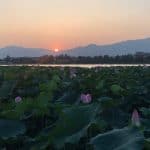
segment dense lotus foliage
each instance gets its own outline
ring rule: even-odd
[[[86,68],[75,68],[27,67],[0,67],[0,149],[5,150],[149,150],[150,148],[150,67],[124,67],[102,68],[94,68],[90,69]]]

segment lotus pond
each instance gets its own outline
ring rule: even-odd
[[[0,150],[82,150],[150,150],[150,67],[130,67],[96,68],[87,69],[89,68],[49,67],[25,67],[0,67]]]

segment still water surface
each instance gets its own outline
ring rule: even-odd
[[[24,66],[39,67],[74,67],[87,68],[102,67],[135,67],[139,66],[148,67],[150,66],[150,64],[5,64],[7,65],[1,64],[0,66]]]

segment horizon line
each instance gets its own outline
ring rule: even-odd
[[[58,49],[61,51],[65,51],[73,49],[78,48],[86,47],[91,45],[102,46],[107,46],[119,43],[127,42],[131,41],[142,40],[150,39],[150,36],[146,36],[148,37],[142,38],[130,39],[115,41],[117,42],[112,42],[104,44],[89,43],[89,44],[79,46],[67,48],[65,49]],[[15,47],[20,48],[18,47],[27,49],[29,48],[32,49],[41,49],[45,50],[54,51],[54,50],[48,48],[36,47],[28,47],[27,45],[27,47],[23,45],[15,44],[12,44],[8,45],[1,47],[0,48],[1,49],[9,47]]]

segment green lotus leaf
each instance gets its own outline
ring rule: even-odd
[[[9,97],[12,93],[12,91],[15,85],[15,81],[3,81],[3,82],[0,88],[0,99],[4,99],[5,97],[5,99]]]
[[[20,134],[24,134],[26,130],[25,125],[20,121],[10,120],[0,119],[0,137],[4,139],[10,138],[11,137],[15,137]]]
[[[145,150],[149,150],[150,148],[150,137],[148,140],[147,138],[144,142],[144,146]]]
[[[115,129],[109,132],[102,134],[100,134],[95,137],[91,139],[90,143],[93,144],[94,148],[94,150],[142,150],[144,146],[144,137],[143,135],[138,129],[134,128],[126,128],[128,127],[121,129]]]
[[[111,89],[112,93],[117,95],[120,94],[121,91],[122,93],[123,89],[120,85],[115,84],[111,86]]]
[[[145,117],[150,118],[150,108],[143,108],[145,107],[141,108],[140,110]]]
[[[96,109],[97,108],[96,104],[90,104],[92,105],[80,106],[74,106],[70,108],[67,108],[65,109],[63,114],[60,119],[57,123],[55,128],[50,133],[50,140],[53,141],[53,142],[57,148],[59,148],[63,147],[65,143],[74,143],[78,142],[79,139],[84,135],[87,128],[94,118]]]

